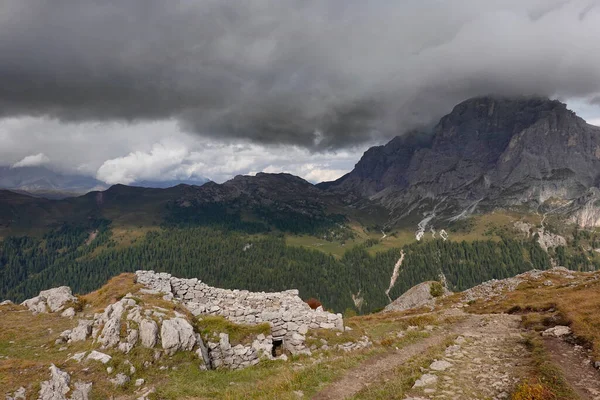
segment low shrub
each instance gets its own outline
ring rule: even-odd
[[[430,293],[432,296],[437,298],[438,297],[442,296],[444,293],[444,289],[443,285],[439,282],[433,282],[430,286]]]
[[[318,308],[320,306],[322,306],[322,304],[318,299],[314,298],[309,298],[306,302],[309,306],[310,308],[314,310]]]

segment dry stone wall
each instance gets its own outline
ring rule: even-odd
[[[322,309],[312,310],[298,295],[297,290],[270,293],[258,292],[250,292],[246,290],[231,290],[212,287],[195,278],[191,279],[182,279],[173,277],[167,273],[157,273],[153,271],[136,271],[137,282],[146,286],[146,292],[164,293],[168,298],[172,297],[182,302],[195,316],[204,315],[220,315],[235,323],[252,324],[269,323],[271,327],[271,334],[269,339],[276,343],[282,343],[283,347],[293,354],[310,353],[309,349],[305,346],[305,335],[309,329],[334,329],[343,331],[344,327],[342,315],[327,312]],[[224,343],[219,346],[224,360],[230,356],[230,351]],[[247,354],[252,351],[246,348]]]

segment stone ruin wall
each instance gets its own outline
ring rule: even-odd
[[[217,315],[222,316],[234,323],[245,324],[253,324],[268,323],[271,327],[271,336],[273,343],[280,343],[287,350],[294,354],[311,353],[305,345],[305,335],[309,329],[329,329],[344,330],[342,314],[335,314],[325,311],[320,307],[316,310],[312,310],[298,295],[297,290],[270,293],[258,292],[250,292],[246,290],[231,290],[212,287],[195,278],[189,279],[176,278],[167,273],[157,273],[153,271],[136,271],[137,282],[146,286],[146,291],[161,293],[178,300],[196,316],[203,315]],[[224,349],[210,348],[226,355],[231,351],[226,344],[222,342]],[[210,343],[209,347],[217,346]]]

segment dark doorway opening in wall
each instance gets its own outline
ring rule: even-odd
[[[272,356],[274,357],[278,357],[282,355],[283,353],[283,340],[281,339],[273,339],[272,344],[273,342],[272,351]]]

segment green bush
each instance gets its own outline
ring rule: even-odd
[[[444,293],[444,289],[443,285],[439,282],[433,282],[430,286],[430,294],[434,297],[439,297],[443,295]]]

